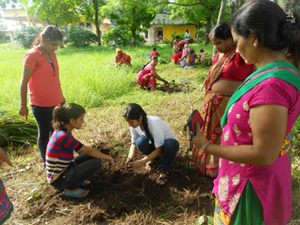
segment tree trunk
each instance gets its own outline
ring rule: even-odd
[[[217,24],[221,24],[219,23],[222,22],[224,15],[226,4],[227,1],[225,0],[221,0],[221,3],[218,17],[217,22]]]
[[[205,28],[205,38],[204,36],[205,40],[205,44],[209,44],[209,34],[212,28],[212,17],[211,15],[213,14],[210,14],[207,18],[206,17],[207,21]]]
[[[299,5],[298,0],[277,0],[278,5],[281,7],[287,12],[291,11],[297,13],[299,16],[300,14],[300,3]]]
[[[99,22],[99,9],[98,0],[93,0],[94,11],[95,15],[94,14],[95,19],[95,23],[97,38],[97,42],[100,47],[101,43],[101,32]]]
[[[217,21],[217,25],[221,23],[223,19],[225,10],[226,4],[227,1],[225,0],[221,0],[221,3],[219,12]],[[212,54],[213,55],[215,55],[216,51],[217,51],[215,47],[213,47]]]
[[[136,43],[136,29],[134,28],[132,29],[131,30],[131,42],[134,46]]]

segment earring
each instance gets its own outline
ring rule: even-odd
[[[253,47],[257,48],[258,47],[258,43],[256,39],[253,43]]]

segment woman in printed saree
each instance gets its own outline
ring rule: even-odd
[[[220,157],[219,172],[214,182],[213,192],[216,197],[216,204],[214,218],[214,224],[222,224],[247,225],[251,224],[262,225],[286,225],[291,217],[291,165],[287,151],[288,150],[290,133],[300,113],[300,18],[294,14],[287,14],[274,2],[267,0],[255,0],[247,3],[234,14],[232,21],[232,31],[233,37],[237,44],[237,50],[248,64],[256,64],[258,69],[243,82],[229,100],[221,124],[223,129],[221,141],[221,145],[211,144],[199,130],[199,126],[196,122],[195,136],[192,140],[193,144],[201,147],[203,151]]]
[[[5,188],[1,179],[0,180],[0,224],[4,224],[5,221],[9,219],[11,214],[13,210],[13,205],[8,196],[6,192]],[[2,148],[0,146],[0,165],[2,162],[6,162],[8,165],[12,166],[12,164],[8,157]]]
[[[209,140],[213,143],[219,144],[222,130],[220,124],[220,120],[229,99],[232,94],[241,83],[254,69],[254,65],[247,65],[236,51],[236,46],[232,38],[230,27],[227,23],[223,23],[216,26],[211,32],[209,36],[212,44],[216,47],[218,51],[213,60],[213,64],[209,71],[204,84],[205,90],[205,94],[200,112],[201,115],[204,121],[201,131],[206,137]],[[192,160],[198,172],[211,177],[216,177],[218,172],[218,164],[219,160],[217,156],[210,155],[202,151],[196,145],[193,148]]]

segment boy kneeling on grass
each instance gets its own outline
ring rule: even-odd
[[[109,161],[112,166],[114,166],[114,161],[112,157],[90,147],[85,146],[73,137],[72,133],[73,129],[80,129],[84,123],[85,109],[80,105],[73,103],[68,103],[70,104],[61,105],[54,108],[53,115],[53,125],[54,131],[49,141],[46,153],[46,166],[47,180],[52,186],[61,191],[64,196],[72,198],[83,198],[87,196],[89,192],[85,187],[90,183],[87,179],[101,168],[101,159]],[[74,158],[74,151],[80,154],[78,157]]]

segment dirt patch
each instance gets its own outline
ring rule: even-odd
[[[181,92],[190,91],[191,87],[186,83],[182,82],[183,83],[176,83],[175,80],[170,81],[172,82],[166,83],[162,83],[158,84],[156,89],[160,91],[171,93],[176,92]]]
[[[72,200],[61,196],[59,192],[55,190],[47,184],[40,186],[41,189],[35,192],[41,194],[31,194],[23,204],[23,211],[18,213],[21,217],[24,224],[129,224],[170,224],[170,221],[176,221],[176,224],[192,224],[198,216],[204,213],[210,215],[212,214],[213,206],[210,192],[212,187],[212,180],[208,178],[199,176],[192,167],[185,165],[188,161],[186,158],[179,156],[167,184],[162,187],[157,185],[149,178],[149,174],[140,171],[139,173],[130,173],[124,170],[125,157],[117,152],[112,153],[115,159],[117,165],[114,169],[110,168],[108,164],[104,162],[102,170],[91,177],[90,192],[89,196],[83,200]],[[98,147],[107,153],[111,150],[102,143]],[[187,218],[190,222],[186,222]]]

